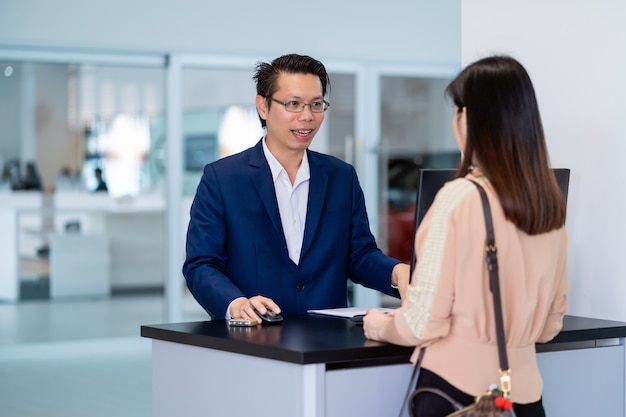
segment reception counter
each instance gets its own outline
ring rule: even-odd
[[[153,416],[248,415],[280,417],[367,416],[397,415],[405,393],[412,368],[408,360],[413,349],[366,340],[361,327],[344,318],[310,315],[286,317],[281,325],[246,328],[231,328],[222,320],[141,326],[141,336],[152,339]],[[624,416],[625,363],[624,342],[626,335],[626,323],[566,316],[563,330],[551,343],[537,345],[539,365],[544,379],[544,400],[548,415],[587,416],[591,415]]]

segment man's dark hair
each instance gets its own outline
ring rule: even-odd
[[[330,82],[328,74],[323,64],[319,61],[309,56],[293,54],[287,54],[274,59],[271,63],[261,62],[257,63],[255,72],[253,78],[256,83],[257,94],[266,98],[268,105],[268,109],[271,105],[271,100],[267,99],[275,93],[278,88],[278,77],[280,73],[297,74],[312,74],[318,76],[322,85],[322,94],[325,98],[328,91],[330,93]],[[262,127],[266,126],[265,120],[259,117],[261,121]]]

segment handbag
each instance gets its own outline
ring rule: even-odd
[[[437,388],[431,387],[422,387],[415,389],[411,395],[412,388],[418,379],[422,361],[426,348],[422,347],[419,352],[409,385],[399,416],[402,417],[405,407],[409,406],[410,417],[420,417],[414,415],[411,405],[415,398],[424,393],[430,393],[440,396],[450,403],[454,411],[446,417],[516,417],[513,408],[513,404],[508,398],[511,388],[510,370],[507,355],[503,321],[498,272],[497,251],[490,207],[487,196],[482,186],[475,181],[470,180],[478,189],[481,197],[485,220],[487,234],[486,243],[486,259],[490,280],[490,289],[492,293],[494,306],[496,331],[500,368],[500,388],[493,387],[475,399],[475,402],[465,407],[445,392]]]

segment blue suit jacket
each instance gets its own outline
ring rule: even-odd
[[[187,234],[186,255],[183,271],[189,289],[201,306],[218,319],[224,317],[229,304],[237,297],[261,295],[271,298],[280,306],[283,315],[302,314],[311,309],[342,307],[347,305],[347,278],[390,295],[396,295],[390,284],[391,271],[399,261],[386,256],[378,248],[369,227],[363,194],[353,167],[337,158],[308,150],[310,169],[310,186],[303,243],[299,266],[289,258],[270,169],[260,141],[256,146],[240,153],[217,161],[206,166],[191,208],[191,216]]]

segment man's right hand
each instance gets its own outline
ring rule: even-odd
[[[263,296],[256,296],[249,298],[240,298],[233,301],[230,307],[230,313],[233,318],[245,318],[255,320],[260,324],[262,321],[255,312],[255,310],[263,314],[270,310],[277,314],[280,314],[281,310],[279,306],[271,299]]]

